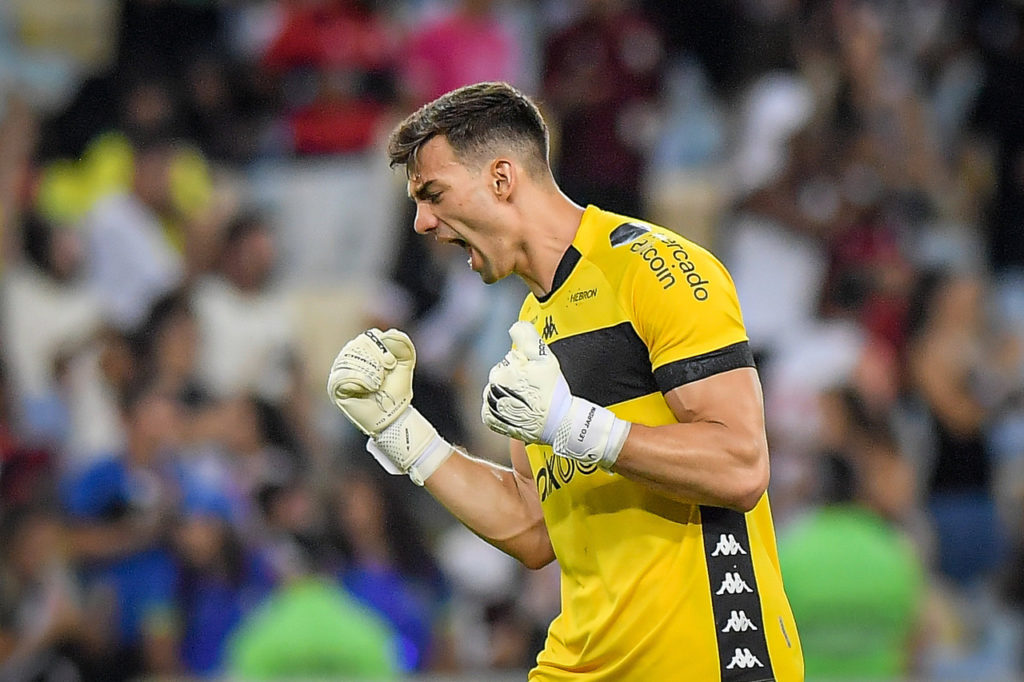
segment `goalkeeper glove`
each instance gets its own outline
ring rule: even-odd
[[[411,404],[415,349],[409,337],[401,331],[369,329],[348,342],[342,349],[332,365],[327,384],[328,393],[335,404],[355,426],[368,436],[367,449],[388,472],[394,474],[407,474],[419,486],[451,455],[452,447],[439,436],[436,430]]]
[[[481,415],[484,423],[493,431],[529,443],[551,445],[555,454],[608,468],[614,464],[629,432],[630,423],[618,418],[609,410],[585,399],[571,395],[556,358],[530,323],[519,320],[509,331],[514,347],[489,373],[489,382],[484,390]]]

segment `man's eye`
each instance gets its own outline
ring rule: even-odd
[[[440,193],[427,194],[426,198],[429,203],[435,204],[439,202],[441,195]]]

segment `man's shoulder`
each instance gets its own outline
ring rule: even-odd
[[[582,242],[591,247],[587,250],[599,254],[625,254],[634,253],[639,250],[639,243],[647,244],[652,243],[681,247],[710,254],[708,250],[673,229],[643,219],[615,213],[592,207],[594,210],[588,211],[581,226]]]
[[[701,278],[690,273],[722,268],[721,264],[709,250],[673,230],[648,221],[601,211],[586,227],[587,233],[583,241],[586,245],[586,257],[612,279],[623,285],[649,286],[660,289],[671,289],[676,283],[686,281],[688,276],[695,282]]]

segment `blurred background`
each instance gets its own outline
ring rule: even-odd
[[[454,523],[420,488],[380,472],[355,432],[323,395],[328,367],[343,342],[368,325],[402,327],[417,343],[416,403],[448,439],[496,461],[507,462],[506,446],[478,423],[478,399],[488,368],[503,355],[525,288],[511,279],[486,288],[456,249],[440,250],[413,235],[404,175],[388,169],[382,143],[391,127],[419,105],[454,87],[481,80],[508,80],[536,98],[551,124],[556,175],[570,198],[656,221],[715,251],[734,276],[763,381],[773,469],[771,492],[782,566],[806,653],[809,679],[1024,680],[1024,4],[1013,0],[520,0],[6,0],[0,4],[0,681],[156,679],[523,679],[559,606],[557,567],[529,572]]]

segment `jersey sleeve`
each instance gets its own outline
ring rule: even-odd
[[[754,366],[734,284],[725,267],[708,251],[687,241],[661,236],[649,236],[630,245],[634,262],[631,268],[629,303],[635,328],[648,349],[655,380],[660,391],[664,393],[685,384],[736,368]]]

